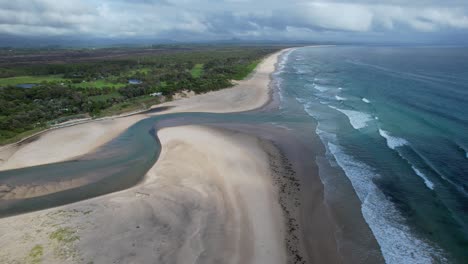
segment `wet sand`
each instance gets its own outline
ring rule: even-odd
[[[143,182],[129,189],[59,207],[0,219],[0,263],[33,262],[38,259],[46,263],[166,263],[355,263],[355,258],[347,259],[335,238],[339,229],[323,198],[323,186],[318,175],[318,168],[310,157],[304,157],[305,150],[300,141],[288,136],[286,128],[274,133],[271,127],[260,127],[253,125],[220,124],[209,126],[181,126],[160,129],[157,133],[163,149],[157,162],[148,172]],[[65,160],[90,152],[111,139],[102,136],[103,141],[92,141],[112,130],[117,134],[139,120],[156,113],[150,113],[74,126],[48,132],[35,141],[19,147],[5,164],[15,160],[19,167],[58,161],[53,153],[64,147],[71,153],[63,153]],[[177,112],[211,112],[246,111],[261,107],[271,99],[270,77],[278,58],[278,53],[266,59],[249,79],[232,88],[165,104],[174,107],[160,113]],[[37,158],[32,153],[29,161],[16,153],[28,153],[42,145],[49,146],[50,156]],[[86,137],[86,129],[100,122],[109,122]],[[77,141],[66,143],[67,133]],[[72,136],[75,130],[84,132]],[[63,141],[61,147],[53,145]],[[37,155],[44,153],[39,149]]]
[[[159,130],[158,135],[163,146],[161,155],[156,165],[148,172],[144,182],[135,187],[119,192],[56,208],[0,219],[0,260],[6,264],[22,258],[27,259],[32,248],[37,245],[43,247],[43,259],[48,263],[115,263],[286,263],[286,253],[284,242],[284,223],[275,188],[272,184],[267,154],[262,150],[261,142],[257,138],[240,133],[197,126],[184,126]],[[52,234],[61,234],[66,238],[59,241]]]
[[[285,51],[280,51],[265,58],[258,66],[248,79],[237,82],[234,87],[178,100],[154,106],[156,108],[170,106],[167,110],[149,114],[132,115],[121,117],[110,117],[82,124],[51,130],[41,134],[32,142],[25,144],[12,144],[0,148],[0,171],[51,163],[72,159],[92,151],[111,140],[135,123],[151,115],[184,112],[211,112],[216,113],[237,112],[250,110],[260,107],[269,101],[271,90],[269,89],[270,75],[274,71],[279,55]]]
[[[162,129],[157,133],[162,146],[161,156],[147,174],[144,181],[135,187],[119,192],[55,208],[0,219],[0,260],[8,264],[20,260],[34,261],[35,257],[48,263],[128,262],[188,263],[192,262],[209,263],[229,262],[234,263],[286,263],[286,253],[284,242],[284,223],[275,188],[272,183],[268,157],[258,139],[248,135],[210,128],[193,126]],[[72,158],[92,151],[147,115],[136,115],[129,117],[103,120],[50,131],[42,135],[35,141],[19,146],[3,165],[3,169],[44,164]],[[273,71],[279,52],[266,59],[249,79],[239,83],[236,87],[169,103],[174,107],[165,112],[196,111],[216,112],[245,111],[262,106],[269,101],[269,76]],[[40,257],[35,253],[39,247],[41,251]],[[17,244],[10,241],[22,241]]]

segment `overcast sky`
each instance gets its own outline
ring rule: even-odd
[[[468,0],[394,0],[382,1],[360,0],[353,1],[253,0],[0,0],[0,34],[31,37],[55,37],[74,36],[86,38],[128,38],[171,39],[181,41],[215,40],[235,38],[246,39],[340,41],[419,41],[437,41],[443,39],[468,40]]]

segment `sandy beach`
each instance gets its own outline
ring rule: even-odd
[[[0,259],[1,263],[32,262],[39,260],[46,263],[151,263],[287,263],[287,256],[283,212],[278,201],[278,192],[274,184],[268,155],[264,147],[267,143],[247,134],[216,128],[197,126],[183,126],[158,130],[162,148],[160,157],[141,183],[136,186],[126,190],[55,208],[0,219]],[[145,114],[94,122],[48,131],[32,142],[2,151],[3,170],[37,165],[66,160],[88,153],[115,137],[131,125],[149,115]],[[270,98],[270,75],[274,70],[280,52],[270,56],[263,61],[249,79],[240,82],[235,87],[172,102],[166,104],[174,107],[158,114],[173,112],[227,112],[251,110],[266,104]]]
[[[102,120],[51,130],[42,134],[32,142],[18,146],[17,144],[0,147],[0,171],[51,163],[71,159],[90,152],[114,138],[132,125],[149,116],[145,114],[115,118],[106,118]],[[181,112],[212,112],[217,113],[246,111],[260,107],[269,101],[271,92],[269,88],[270,76],[280,55],[284,51],[280,51],[269,56],[260,63],[250,77],[237,83],[234,87],[222,90],[211,92],[158,105],[154,107],[171,106],[168,110],[152,114],[163,114]]]
[[[226,263],[285,263],[286,259],[284,244],[284,225],[276,191],[272,184],[267,156],[256,138],[244,134],[196,126],[162,129],[157,133],[164,147],[157,163],[147,174],[145,181],[138,186],[119,192],[56,208],[0,219],[0,260],[4,263],[15,263],[14,260],[32,259],[31,250],[38,245],[43,249],[43,259],[47,263],[123,263]]]

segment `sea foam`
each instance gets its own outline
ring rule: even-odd
[[[344,101],[348,99],[345,98],[337,95],[336,94],[335,99],[339,101]]]
[[[328,106],[346,115],[349,119],[350,123],[355,129],[359,129],[363,128],[367,126],[367,122],[371,121],[373,118],[369,114],[353,110],[347,110],[338,108],[333,106]]]
[[[322,86],[321,85],[313,84],[313,88],[321,92],[326,92],[330,89],[328,87]]]
[[[424,174],[414,166],[412,166],[413,171],[420,177],[422,178],[425,184],[429,189],[433,190],[434,188],[434,183],[429,180],[425,174]]]
[[[355,159],[343,151],[340,146],[328,142],[328,149],[351,182],[361,203],[361,209],[363,216],[373,233],[381,249],[385,262],[389,264],[414,263],[433,263],[432,256],[436,256],[440,259],[444,260],[440,249],[432,247],[425,241],[412,234],[410,228],[404,224],[404,218],[395,206],[380,190],[374,183],[373,178],[380,177],[373,168]]]
[[[366,98],[362,98],[362,101],[369,104],[371,102]]]
[[[284,101],[284,97],[283,93],[284,93],[282,86],[283,80],[280,76],[280,74],[284,72],[285,67],[290,55],[295,49],[291,49],[281,55],[278,65],[275,72],[273,73],[274,79],[274,85],[277,87],[280,100],[282,102]],[[284,104],[280,104],[280,109],[282,109]]]
[[[379,134],[386,139],[387,145],[389,148],[394,150],[398,147],[401,147],[409,144],[408,141],[402,138],[395,137],[390,135],[390,133],[384,130],[380,129],[379,130]]]

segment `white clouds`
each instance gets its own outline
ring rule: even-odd
[[[405,25],[416,31],[425,31],[425,32],[441,30],[445,28],[464,29],[468,29],[468,18],[466,14],[464,14],[462,9],[458,8],[446,8],[424,7],[410,7],[404,8],[397,6],[372,6],[376,15],[376,23],[379,23],[389,30],[395,30],[399,29],[394,25]]]
[[[373,14],[370,9],[365,6],[361,5],[338,3],[323,3],[309,3],[307,11],[308,19],[311,26],[317,26],[326,29],[332,30],[355,31],[366,31],[371,30]]]
[[[384,34],[389,35],[402,33],[439,32],[454,30],[468,31],[468,4],[457,0],[444,2],[445,6],[440,6],[440,2],[424,1],[415,1],[409,2],[397,0],[390,0],[384,4],[371,1],[310,1],[298,0],[293,2],[276,0],[227,0],[223,1],[205,0],[102,0],[98,1],[84,0],[57,1],[53,0],[0,0],[0,33],[23,35],[78,35],[108,37],[131,36],[154,37],[176,37],[181,34],[196,39],[248,36],[260,38],[284,37],[313,38],[319,35],[349,36],[351,34]]]

